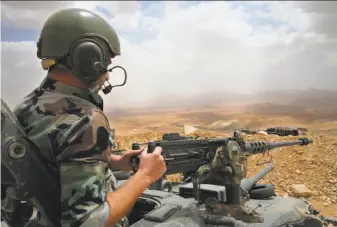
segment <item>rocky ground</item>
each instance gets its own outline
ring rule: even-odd
[[[315,209],[326,215],[337,217],[337,137],[324,133],[316,133],[309,137],[313,139],[314,143],[306,147],[297,146],[275,149],[271,152],[274,169],[265,177],[259,182],[264,183],[271,183],[275,185],[277,195],[288,196],[295,196],[292,187],[295,184],[304,184],[310,191],[311,196],[307,198],[313,205]],[[130,148],[132,143],[136,141],[140,143],[156,139],[161,139],[163,133],[159,132],[146,133],[120,136],[117,136],[118,149]],[[244,135],[245,140],[263,140],[267,141],[284,140],[292,140],[298,138],[293,136],[282,137],[271,135]],[[248,163],[248,177],[253,175],[262,169],[265,166],[257,166],[257,161],[263,155],[256,155],[249,158]],[[191,135],[213,138],[219,136],[230,136],[230,134],[223,132],[210,131],[206,132],[196,132]],[[168,176],[170,181],[180,181],[180,174]]]

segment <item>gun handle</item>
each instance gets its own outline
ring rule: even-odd
[[[131,165],[134,173],[136,173],[137,172],[136,167],[138,167],[140,162],[140,160],[139,156],[136,155],[136,156],[131,157]],[[155,150],[156,146],[157,146],[155,142],[149,142],[148,144],[148,148],[147,152],[150,153],[151,153]],[[140,149],[140,145],[137,143],[132,143],[132,150],[136,150]]]
[[[148,151],[146,152],[151,153],[153,153],[154,149],[155,151],[156,146],[157,146],[155,142],[149,142],[148,145]]]
[[[136,167],[138,168],[140,161],[140,159],[138,155],[134,155],[136,156],[132,156],[131,159],[131,164],[133,172],[136,173],[137,171]],[[140,145],[137,143],[133,143],[132,146],[132,150],[136,150],[140,149]]]

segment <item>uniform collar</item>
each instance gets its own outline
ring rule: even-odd
[[[99,94],[98,93],[93,93],[88,89],[82,89],[63,83],[50,78],[46,77],[39,87],[39,90],[46,91],[55,92],[64,94],[73,95],[81,98],[95,105],[101,109],[102,111],[103,109],[103,100]]]

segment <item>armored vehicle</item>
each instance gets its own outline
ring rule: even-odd
[[[262,141],[246,142],[240,137],[214,139],[186,138],[176,133],[167,133],[162,140],[147,142],[148,152],[153,151],[156,146],[161,146],[167,167],[166,174],[183,173],[185,177],[181,183],[175,184],[166,181],[164,177],[151,185],[140,197],[128,216],[131,227],[143,227],[194,226],[198,227],[231,226],[277,227],[294,226],[320,226],[337,225],[337,220],[319,215],[306,200],[276,196],[272,184],[257,184],[259,180],[273,168],[272,164],[266,167],[256,175],[250,178],[245,178],[245,171],[244,164],[249,155],[263,153],[277,147],[299,145],[304,146],[312,143],[312,139],[302,138],[297,140],[282,142],[266,142]],[[28,226],[34,221],[33,208],[39,211],[50,227],[60,227],[59,201],[57,196],[60,189],[45,163],[37,154],[36,147],[25,134],[24,130],[6,104],[2,99],[1,108],[1,175],[2,219],[11,227],[19,227]],[[132,173],[115,171],[115,175],[119,180],[120,186]],[[63,139],[74,139],[77,135],[76,130],[82,126],[75,124]],[[80,124],[84,124],[89,120],[84,116]],[[90,218],[82,227],[90,226]],[[136,150],[140,144],[134,143],[132,147]],[[139,162],[137,155],[133,160]]]

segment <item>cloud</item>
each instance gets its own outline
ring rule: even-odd
[[[337,17],[336,13],[337,9],[337,5],[336,2],[331,1],[320,1],[306,2],[302,1],[304,2],[297,2],[302,8],[303,11],[308,15],[309,15],[310,21],[312,27],[316,32],[324,34],[331,37],[336,38],[337,36],[337,28],[335,24]]]
[[[109,96],[104,96],[106,105],[112,107],[137,102],[147,104],[160,97],[165,97],[222,91],[250,92],[267,89],[318,88],[326,89],[335,88],[337,81],[335,74],[337,67],[337,34],[332,25],[337,19],[331,8],[336,7],[337,3],[301,2],[206,2],[197,3],[165,2],[105,2],[53,2],[53,7],[40,2],[23,5],[7,2],[5,20],[17,26],[39,29],[48,15],[58,8],[73,6],[89,9],[99,14],[111,23],[120,35],[122,55],[114,60],[112,64],[120,64],[128,70],[128,83],[123,87],[115,88]],[[28,90],[33,88],[44,75],[36,56],[36,43],[2,43],[2,55],[6,60],[2,60],[2,81],[2,96],[11,97],[13,102],[17,102]],[[13,90],[8,88],[16,79],[27,85],[13,96]],[[121,81],[121,75],[111,74],[112,82]],[[33,7],[37,7],[36,16],[32,18],[29,13]],[[323,22],[331,25],[332,29],[322,26]],[[21,66],[14,66],[12,61],[20,62]]]

